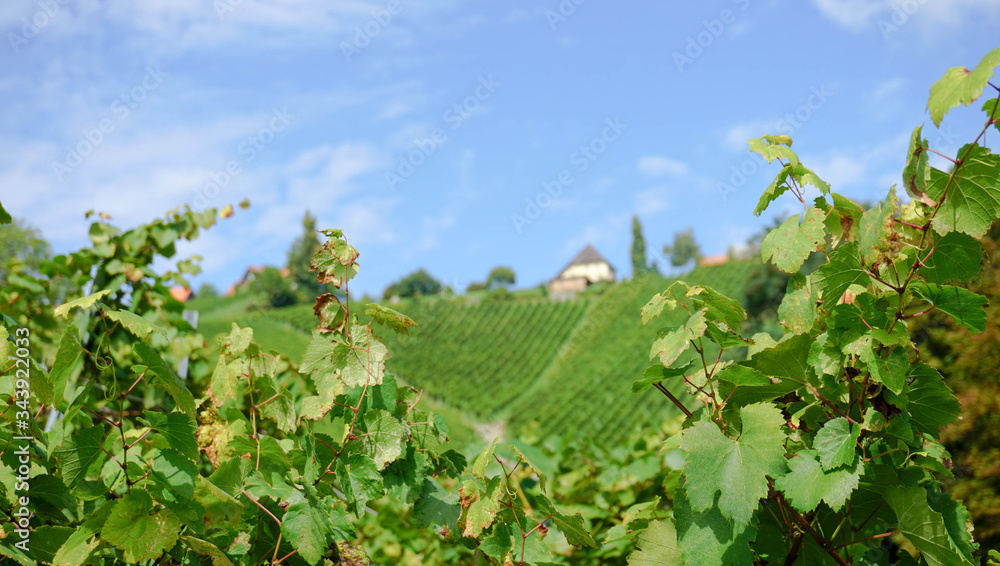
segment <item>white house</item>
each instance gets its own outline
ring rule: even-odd
[[[550,283],[550,297],[557,300],[571,298],[578,292],[584,290],[591,284],[604,281],[614,282],[616,278],[614,267],[594,248],[588,244],[577,256],[570,261]]]

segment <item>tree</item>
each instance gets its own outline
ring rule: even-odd
[[[631,254],[633,273],[633,277],[639,277],[657,271],[655,267],[647,262],[646,243],[639,218],[636,214],[632,220],[632,227],[633,237]]]
[[[292,244],[288,252],[287,266],[290,273],[291,287],[306,300],[310,300],[326,292],[325,286],[318,281],[314,273],[309,270],[309,264],[313,256],[321,247],[316,228],[316,218],[307,210],[303,219],[303,233]]]
[[[402,279],[388,286],[384,292],[384,297],[388,298],[393,296],[408,297],[427,295],[435,295],[441,292],[442,286],[440,282],[422,268],[413,272]]]
[[[40,277],[40,266],[42,262],[51,258],[52,252],[50,244],[42,238],[41,232],[20,219],[14,218],[11,224],[0,225],[0,286],[7,286],[9,275],[13,273],[26,273],[34,277]]]
[[[212,283],[206,282],[200,285],[197,292],[197,296],[200,298],[214,298],[219,296],[218,290]]]
[[[256,274],[250,288],[253,293],[266,296],[269,305],[273,307],[280,307],[295,304],[297,298],[295,293],[292,288],[288,277],[283,276],[277,268],[271,267],[267,267],[261,272]]]
[[[504,266],[496,266],[489,273],[485,284],[487,288],[492,289],[500,287],[507,288],[514,285],[516,280],[516,275],[512,268]]]
[[[676,232],[672,244],[664,244],[663,249],[663,255],[669,257],[671,265],[675,267],[680,267],[686,265],[693,260],[695,261],[701,257],[700,246],[695,239],[693,233],[693,228],[689,228],[683,231]]]

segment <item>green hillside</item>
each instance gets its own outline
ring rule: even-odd
[[[649,349],[660,327],[680,322],[681,313],[666,314],[646,327],[641,324],[638,310],[654,295],[675,280],[652,276],[605,286],[562,303],[534,297],[469,305],[466,298],[426,297],[391,305],[421,324],[407,336],[397,336],[388,331],[380,332],[392,355],[386,366],[403,382],[425,390],[430,401],[463,414],[467,421],[483,423],[503,422],[509,435],[528,427],[537,427],[542,434],[575,435],[610,443],[619,440],[637,428],[675,416],[676,408],[655,392],[633,397],[629,387],[649,365]],[[191,306],[201,311],[200,327],[207,337],[228,331],[231,322],[253,327],[261,346],[290,352],[294,362],[304,349],[315,321],[310,305],[260,310],[251,296],[242,296],[192,301]],[[761,265],[756,261],[736,261],[720,266],[697,268],[682,278],[691,284],[706,284],[741,301],[748,276]]]
[[[639,311],[653,295],[663,290],[674,280],[657,277],[648,277],[612,286],[590,309],[587,317],[547,371],[538,378],[535,387],[520,397],[507,414],[510,430],[518,430],[535,420],[541,434],[573,434],[608,442],[618,441],[639,426],[661,421],[677,414],[677,409],[666,399],[654,390],[638,396],[631,395],[631,383],[640,377],[650,364],[649,352],[658,330],[664,326],[681,323],[688,313],[666,313],[646,326],[641,325]],[[760,263],[742,260],[719,266],[696,269],[682,278],[690,284],[703,284],[741,300],[742,289],[750,273]]]

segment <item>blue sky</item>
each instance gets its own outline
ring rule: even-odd
[[[149,220],[176,206],[220,207],[249,197],[252,205],[180,249],[204,256],[202,280],[224,289],[250,264],[282,264],[307,207],[319,217],[320,227],[341,227],[360,252],[361,271],[351,290],[378,293],[391,281],[421,266],[459,291],[502,263],[514,267],[521,287],[547,281],[588,242],[596,246],[624,276],[630,276],[631,216],[640,216],[652,258],[675,232],[691,226],[707,255],[738,246],[774,216],[754,217],[751,210],[777,168],[760,166],[746,150],[746,139],[769,133],[791,133],[801,158],[840,192],[858,199],[879,199],[899,177],[910,130],[926,121],[931,146],[953,154],[980,121],[973,110],[955,111],[936,132],[924,112],[929,87],[949,66],[973,65],[999,43],[1000,1],[988,0],[628,2],[573,0],[474,2],[455,0],[6,0],[0,7],[0,200],[11,213],[37,225],[60,253],[86,244],[86,209],[106,210],[122,228]]]

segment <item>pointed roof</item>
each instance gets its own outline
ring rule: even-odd
[[[615,271],[614,267],[591,245],[588,244],[558,273],[561,274],[572,266],[577,265],[602,262],[608,264],[612,271]]]

